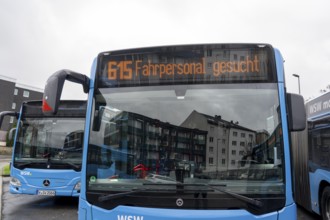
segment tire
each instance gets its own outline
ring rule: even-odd
[[[321,200],[320,199],[320,204],[322,219],[325,220],[330,220],[330,186],[326,186],[328,187],[325,187],[322,193]]]

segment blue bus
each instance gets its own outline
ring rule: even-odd
[[[300,132],[292,133],[294,171],[296,176],[295,189],[295,198],[297,203],[306,209],[321,216],[323,220],[330,220],[330,137],[330,93],[326,93],[306,103],[307,126],[305,130]]]
[[[29,101],[23,103],[21,109],[20,113],[12,112],[3,112],[1,118],[8,115],[17,117],[17,122],[16,135],[14,141],[11,168],[10,192],[14,194],[23,194],[53,196],[79,196],[80,190],[80,178],[81,174],[83,145],[84,130],[86,111],[86,101],[61,101],[57,113],[50,117],[45,116],[42,111],[42,101]]]
[[[61,70],[50,76],[46,84],[43,102],[43,111],[47,116],[56,113],[65,79],[80,84],[88,95],[87,113],[85,131],[81,190],[79,205],[79,219],[116,219],[120,220],[177,219],[296,219],[296,206],[293,198],[290,153],[290,132],[304,130],[306,118],[303,99],[300,95],[286,93],[283,62],[280,52],[269,44],[198,44],[128,49],[100,53],[94,61],[90,77],[68,70]]]

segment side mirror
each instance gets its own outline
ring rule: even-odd
[[[306,125],[306,113],[305,109],[304,100],[302,96],[301,95],[293,94],[288,93],[287,96],[288,110],[287,108],[288,114],[288,120],[289,130],[292,131],[301,131],[305,129]]]
[[[88,77],[82,74],[78,73],[68,70],[60,70],[51,75],[48,79],[45,86],[43,98],[42,109],[43,113],[50,116],[56,114],[57,112],[60,101],[60,99],[64,84],[65,80],[67,80],[76,83],[81,84],[85,93],[88,93],[89,89],[90,81]]]
[[[7,116],[13,116],[17,118],[15,119],[18,119],[19,113],[12,111],[2,111],[4,112],[0,112],[0,128],[1,128],[3,121],[4,117]]]

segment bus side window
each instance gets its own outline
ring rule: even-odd
[[[323,167],[329,168],[329,154],[330,136],[330,129],[328,128],[324,128],[326,129],[322,129],[320,136],[321,146],[320,148],[321,164],[319,164]]]

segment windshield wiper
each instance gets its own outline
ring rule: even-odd
[[[19,164],[15,163],[15,165],[18,167],[16,168],[23,169],[30,165],[35,164],[35,162],[25,162],[27,163]]]
[[[56,161],[52,160],[52,164],[57,165],[66,165],[70,166],[73,170],[78,171],[82,170],[81,169],[81,165],[77,165],[73,163],[64,161],[59,162],[59,163]]]
[[[207,184],[204,184],[204,186],[205,186],[216,191],[218,191],[229,195],[237,199],[248,203],[249,204],[257,206],[259,208],[261,208],[263,206],[263,202],[260,201],[256,199],[252,198],[239,194],[222,189],[216,188],[215,186]]]
[[[20,169],[24,169],[29,167],[34,168],[41,168],[45,166],[45,164],[47,168],[51,168],[53,164],[54,165],[57,165],[68,166],[74,170],[76,171],[80,171],[81,169],[81,165],[77,165],[73,163],[69,162],[64,162],[56,163],[56,161],[48,159],[47,161],[29,162],[21,163],[23,162],[15,162],[15,166]]]
[[[152,192],[176,192],[179,190],[177,189],[159,189],[147,188],[144,188],[140,189],[133,189],[126,192],[110,194],[109,195],[105,195],[101,196],[98,198],[99,202],[102,202],[117,198],[119,198],[131,195],[142,192],[147,192],[145,191]],[[195,190],[186,190],[182,189],[178,191],[197,191]],[[151,184],[142,184],[145,185],[153,185]],[[170,185],[170,184],[162,184],[165,185]],[[156,183],[155,185],[157,185]],[[175,187],[175,184],[174,185]]]
[[[112,194],[100,196],[98,199],[99,202],[102,202],[117,198],[118,198],[130,195],[141,192],[147,191],[150,189],[145,189],[146,188],[142,189],[133,189],[129,191],[125,192]]]
[[[101,202],[107,201],[113,199],[131,195],[142,192],[149,191],[158,191],[156,192],[163,191],[179,191],[183,192],[190,191],[196,191],[196,189],[186,189],[180,187],[189,186],[203,186],[215,191],[221,192],[225,194],[229,195],[241,201],[246,202],[251,205],[253,205],[259,208],[263,207],[263,202],[260,201],[256,199],[250,198],[246,196],[232,192],[222,189],[216,187],[226,187],[226,185],[224,184],[206,184],[182,183],[178,183],[174,184],[170,183],[143,183],[143,185],[150,185],[171,186],[176,186],[180,188],[176,189],[153,189],[149,188],[137,189],[133,189],[129,191],[125,192],[112,194],[108,195],[101,196],[97,199]],[[201,190],[204,191],[208,191],[206,190]]]
[[[40,161],[38,162],[30,162],[20,163],[16,162],[15,161],[14,166],[20,169],[23,169],[28,167],[32,165],[43,165],[47,163],[47,161],[42,162]]]
[[[249,204],[257,206],[259,208],[261,208],[263,206],[263,202],[260,201],[256,199],[250,198],[246,196],[232,192],[222,189],[216,187],[226,187],[226,184],[212,184],[194,183],[178,183],[174,184],[170,183],[144,183],[143,185],[173,185],[178,187],[191,186],[204,186],[215,191],[221,192],[231,196],[241,201],[247,202]],[[180,191],[186,191],[186,190],[181,188]]]

